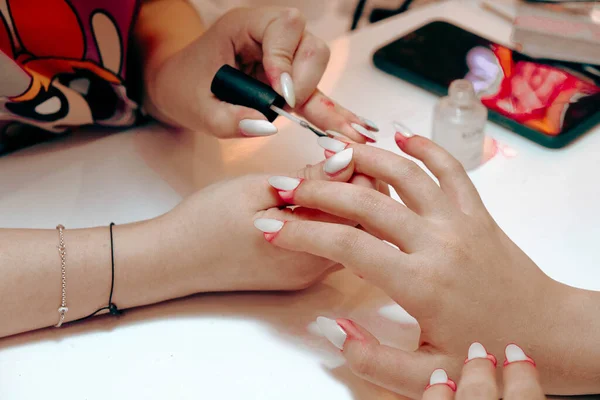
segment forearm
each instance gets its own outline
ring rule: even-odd
[[[0,234],[0,270],[2,274],[0,287],[0,337],[55,325],[58,321],[61,296],[61,265],[57,247],[59,239],[57,230],[1,229]],[[202,276],[202,260],[196,260],[197,264],[191,265],[178,262],[167,249],[175,245],[176,238],[160,218],[152,221],[114,227],[115,282],[113,301],[121,309],[150,304],[184,296],[200,291],[209,291],[210,280]],[[65,322],[81,318],[108,304],[111,281],[111,253],[109,227],[98,228],[65,230],[64,237],[66,248],[66,286],[68,311]]]
[[[136,47],[142,62],[145,92],[144,97],[144,108],[155,117],[169,123],[173,123],[160,109],[157,105],[161,101],[157,101],[156,80],[161,67],[167,60],[191,43],[204,32],[204,26],[195,8],[186,0],[146,0],[142,5],[135,31]]]

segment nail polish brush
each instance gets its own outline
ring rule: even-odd
[[[304,120],[282,109],[286,104],[285,99],[269,86],[262,82],[228,65],[224,65],[219,70],[213,79],[211,86],[211,92],[219,99],[231,104],[252,108],[262,113],[272,123],[278,116],[282,116],[286,118],[321,137],[327,137],[331,136],[320,130]]]

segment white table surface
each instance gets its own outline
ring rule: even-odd
[[[352,376],[337,351],[317,334],[311,322],[319,315],[354,318],[387,343],[414,349],[419,331],[413,320],[376,290],[343,270],[305,292],[285,295],[267,294],[201,295],[126,312],[119,320],[105,317],[59,330],[49,329],[0,340],[0,399],[299,399],[390,399],[396,397]],[[59,222],[70,228],[128,222],[153,217],[171,209],[184,195],[211,182],[247,172],[291,171],[323,158],[313,136],[281,120],[281,133],[273,138],[221,142],[202,136],[169,132],[158,126],[142,127],[111,136],[92,133],[0,158],[0,227],[53,227]],[[564,150],[546,149],[490,123],[486,132],[513,156],[498,155],[471,175],[498,224],[552,277],[573,286],[600,290],[599,202],[600,132],[598,127]],[[376,48],[432,19],[443,17],[505,44],[511,31],[505,20],[479,9],[454,3],[420,9],[332,42],[332,63],[320,87],[347,107],[382,124],[383,138],[378,145],[396,151],[390,121],[397,118],[422,135],[428,135],[435,97],[407,83],[391,77],[373,68],[370,57]]]

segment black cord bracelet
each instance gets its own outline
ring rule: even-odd
[[[111,253],[111,285],[109,298],[108,305],[97,310],[93,313],[85,317],[79,319],[73,322],[83,321],[90,318],[107,309],[111,315],[116,316],[122,314],[122,312],[112,301],[113,294],[114,290],[115,276],[114,248],[113,231],[113,227],[115,224],[111,222],[109,226],[110,235]]]

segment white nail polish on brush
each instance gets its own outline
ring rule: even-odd
[[[360,125],[355,123],[352,123],[351,125],[353,129],[354,129],[360,134],[365,137],[370,139],[374,141],[376,141],[376,137],[370,132],[367,129]]]
[[[346,148],[347,144],[332,138],[326,137],[320,137],[316,140],[320,146],[326,150],[336,153],[338,153],[342,151]]]
[[[319,316],[316,321],[318,327],[322,334],[335,346],[339,349],[342,350],[347,337],[346,332],[338,325],[336,321],[325,317]]]
[[[267,136],[272,135],[278,132],[277,127],[268,121],[264,120],[254,120],[246,119],[240,121],[239,125],[239,129],[245,134],[251,136]]]
[[[351,163],[353,155],[353,148],[348,148],[336,154],[327,160],[324,165],[324,171],[330,175],[335,174],[341,171],[347,167]]]
[[[283,96],[290,107],[294,108],[296,104],[296,100],[295,91],[292,79],[289,73],[285,72],[280,75],[280,81],[282,88]]]
[[[296,189],[299,185],[301,181],[300,179],[282,176],[273,176],[268,179],[269,184],[276,189],[282,191],[290,191]]]
[[[273,219],[259,218],[254,221],[254,226],[259,230],[265,233],[274,233],[279,232],[283,228],[284,224],[282,221],[277,220]]]

